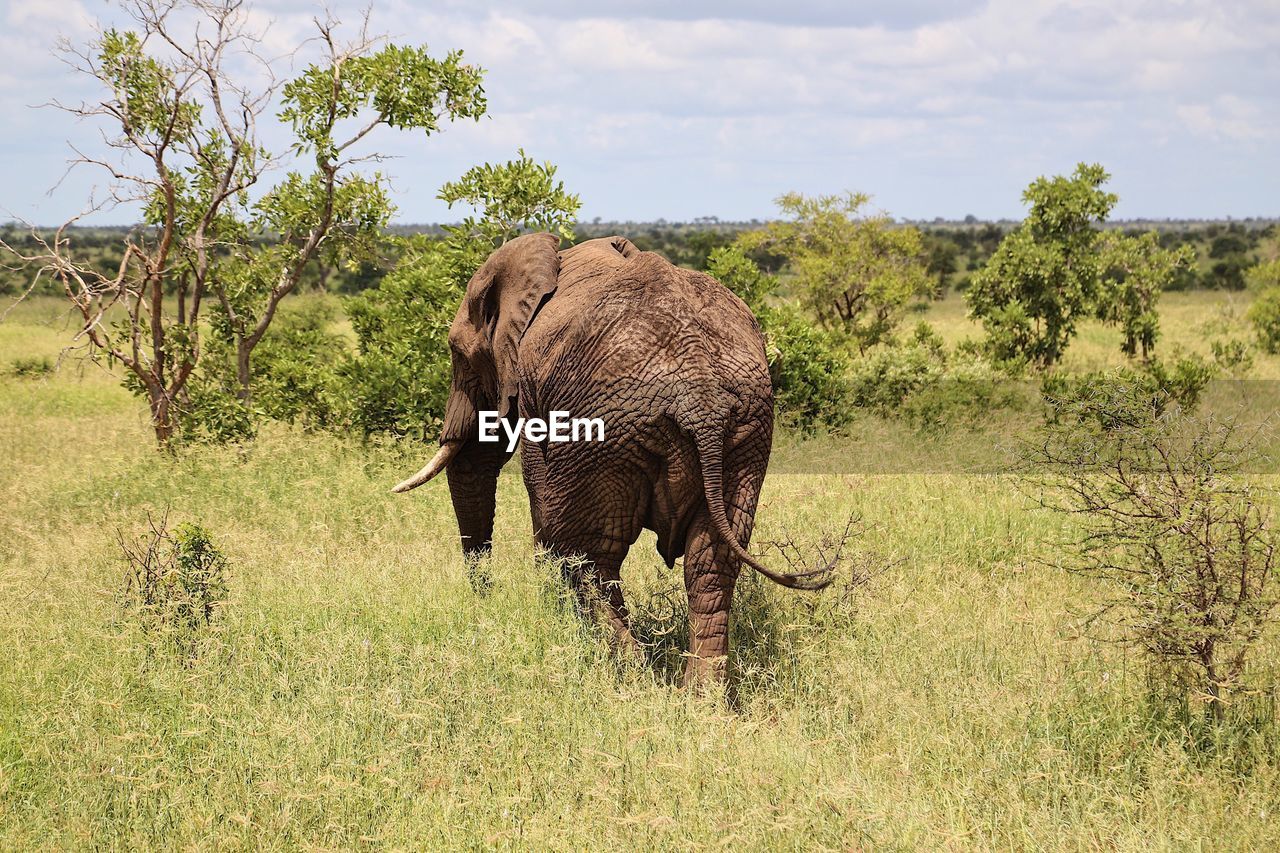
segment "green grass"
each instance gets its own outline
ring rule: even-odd
[[[1087,581],[1052,567],[1059,520],[1032,511],[1007,478],[953,473],[805,474],[783,454],[766,484],[756,541],[792,534],[811,542],[857,511],[872,525],[856,550],[900,563],[853,596],[794,594],[746,576],[739,590],[735,638],[738,708],[673,687],[684,620],[678,574],[663,567],[646,535],[624,570],[639,629],[656,644],[653,666],[622,670],[565,606],[551,571],[535,563],[523,487],[514,465],[501,480],[493,592],[481,598],[467,584],[446,491],[435,485],[401,498],[386,488],[422,461],[417,449],[360,445],[272,426],[249,448],[193,449],[168,459],[150,449],[144,408],[101,370],[65,364],[52,378],[0,376],[0,650],[0,848],[265,847],[776,848],[1273,848],[1280,843],[1280,734],[1273,693],[1244,700],[1220,733],[1160,715],[1133,654],[1079,636],[1078,616],[1099,594]],[[129,618],[117,600],[123,575],[115,531],[134,533],[168,506],[174,519],[202,522],[232,559],[230,602],[187,660]],[[19,356],[56,355],[67,335],[54,302],[33,302],[0,324],[0,368]],[[1168,340],[1199,348],[1196,328],[1215,315],[1222,296],[1197,294],[1166,297]],[[859,438],[806,447],[809,454],[869,453],[902,428],[880,422]],[[1079,364],[1112,360],[1106,330],[1086,329],[1071,357]],[[951,340],[974,332],[954,300],[928,317]],[[1274,682],[1279,640],[1268,635],[1255,675]],[[899,435],[898,454],[946,439]],[[1280,375],[1276,359],[1258,359],[1259,375]]]

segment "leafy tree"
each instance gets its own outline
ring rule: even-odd
[[[1058,362],[1076,331],[1078,320],[1091,315],[1123,328],[1123,352],[1148,358],[1158,336],[1158,316],[1155,309],[1160,293],[1195,257],[1189,247],[1163,248],[1156,232],[1132,236],[1115,232],[1104,234],[1099,229],[1119,198],[1101,188],[1111,176],[1099,165],[1080,163],[1070,177],[1036,178],[1022,195],[1032,208],[1022,224],[1004,238],[984,268],[974,275],[967,293],[971,316],[982,320],[987,336],[986,347],[999,360],[1029,361],[1043,367]]]
[[[937,280],[934,289],[937,295],[945,294],[952,275],[955,271],[960,252],[957,243],[940,234],[927,231],[923,236],[927,272]]]
[[[1123,334],[1122,351],[1129,356],[1140,355],[1145,360],[1149,358],[1159,334],[1159,319],[1156,308],[1161,292],[1173,281],[1179,270],[1189,268],[1194,260],[1194,250],[1185,245],[1172,249],[1162,248],[1157,234],[1153,231],[1134,237],[1112,232],[1103,235],[1099,248],[1103,264],[1103,270],[1096,299],[1096,316],[1102,321],[1120,326]]]
[[[84,321],[79,337],[94,355],[103,355],[129,369],[127,385],[148,399],[156,440],[167,445],[179,423],[175,411],[230,388],[243,408],[252,405],[252,353],[264,339],[283,298],[297,287],[306,266],[319,257],[355,261],[368,256],[392,209],[381,176],[352,173],[362,143],[379,126],[434,133],[444,121],[481,116],[486,108],[480,70],[464,64],[458,51],[436,60],[422,48],[377,45],[364,31],[350,44],[339,44],[333,19],[317,21],[321,58],[278,87],[273,62],[255,54],[261,41],[241,0],[140,0],[125,5],[133,29],[105,31],[82,52],[69,50],[69,61],[103,88],[102,99],[68,111],[101,124],[110,153],[77,161],[104,169],[112,179],[110,197],[93,208],[141,202],[144,224],[125,235],[122,260],[107,273],[78,255],[64,225],[31,259],[57,278]],[[254,201],[248,191],[285,158],[266,150],[258,138],[258,125],[278,92],[283,97],[280,118],[293,131],[292,155],[311,164],[288,172]],[[209,323],[230,354],[225,370],[211,363],[200,374],[202,310],[210,299],[217,303]],[[194,377],[207,387],[188,388]]]
[[[862,349],[877,342],[894,329],[908,300],[931,291],[931,278],[925,266],[920,232],[911,227],[895,227],[888,215],[863,213],[870,197],[857,193],[808,197],[798,193],[787,193],[776,200],[787,220],[771,223],[762,230],[743,236],[743,249],[766,248],[786,255],[803,301],[827,328],[850,334]]]
[[[1238,291],[1246,288],[1246,275],[1251,263],[1245,255],[1229,255],[1213,263],[1205,277],[1206,284],[1210,287],[1223,290]]]
[[[1100,273],[1097,224],[1105,220],[1118,197],[1099,188],[1110,177],[1100,165],[1081,164],[1071,177],[1036,178],[1022,196],[1032,209],[1023,224],[1004,238],[986,266],[974,276],[967,292],[971,315],[983,321],[992,355],[1001,360],[1027,359],[1044,366],[1059,361],[1081,317],[1091,313]]]

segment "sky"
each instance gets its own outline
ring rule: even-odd
[[[386,130],[369,138],[370,148],[392,156],[378,167],[391,177],[399,222],[442,222],[461,218],[434,197],[440,186],[476,163],[505,161],[522,146],[532,158],[554,162],[568,189],[582,196],[581,218],[619,221],[769,218],[780,193],[867,192],[877,208],[901,218],[1021,218],[1021,191],[1036,175],[1068,173],[1078,161],[1101,162],[1113,175],[1117,218],[1206,218],[1280,215],[1280,0],[1112,0],[1102,3],[1025,0],[879,0],[836,2],[546,0],[520,3],[382,0],[371,11],[371,28],[402,44],[426,44],[436,56],[456,47],[486,71],[489,117],[446,126],[433,137]],[[0,0],[0,162],[0,218],[54,224],[80,212],[102,177],[88,170],[64,175],[72,147],[102,151],[100,128],[36,104],[93,98],[93,86],[63,63],[53,48],[60,38],[86,44],[98,27],[121,20],[119,8],[102,0]],[[301,68],[321,5],[301,0],[248,0],[266,47]],[[330,0],[328,9],[353,32],[366,3]],[[119,208],[92,221],[130,223],[134,212]],[[271,129],[267,141],[283,145],[284,133]]]

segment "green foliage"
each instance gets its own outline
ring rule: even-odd
[[[1195,258],[1194,250],[1187,246],[1180,246],[1175,249],[1162,248],[1157,234],[1153,231],[1134,237],[1110,231],[1099,240],[1103,269],[1095,296],[1097,317],[1104,322],[1120,326],[1123,334],[1121,349],[1128,356],[1140,355],[1145,359],[1149,357],[1159,334],[1159,318],[1156,308],[1161,292],[1173,281],[1179,270],[1190,268]]]
[[[14,358],[10,364],[10,372],[13,376],[21,378],[36,378],[50,375],[54,369],[54,362],[48,356],[20,356]]]
[[[1042,380],[1041,391],[1046,407],[1046,422],[1053,424],[1086,420],[1105,428],[1126,424],[1135,425],[1139,422],[1162,416],[1172,408],[1190,413],[1198,406],[1202,393],[1215,374],[1215,368],[1196,355],[1183,355],[1169,364],[1154,359],[1138,368],[1128,367],[1078,374],[1050,373]]]
[[[1250,266],[1248,258],[1242,255],[1232,255],[1214,262],[1205,276],[1205,282],[1208,287],[1224,290],[1237,291],[1245,289],[1247,281],[1246,272]]]
[[[802,300],[826,327],[849,335],[863,348],[873,345],[892,332],[909,300],[932,291],[931,279],[924,265],[921,235],[914,227],[895,227],[888,215],[864,213],[870,197],[856,193],[811,197],[789,192],[776,200],[787,221],[771,223],[761,231],[742,236],[743,249],[768,248],[786,256]]]
[[[455,243],[487,242],[493,249],[525,231],[548,231],[567,241],[573,240],[573,219],[581,205],[579,195],[566,193],[563,181],[555,181],[556,167],[549,162],[536,163],[520,148],[518,158],[497,166],[486,163],[471,168],[456,181],[447,182],[437,196],[451,207],[460,202],[476,210],[458,225],[447,228]]]
[[[908,345],[881,347],[857,362],[851,375],[852,397],[855,406],[875,409],[885,413],[890,413],[900,408],[909,396],[942,376],[946,364],[933,352],[925,346]]]
[[[929,429],[971,423],[998,408],[1018,407],[1022,402],[1007,374],[977,353],[959,351],[949,355],[940,336],[927,322],[920,322],[906,343],[880,346],[856,363],[851,373],[852,400],[855,406],[870,409],[888,417],[900,417],[916,427]]]
[[[204,440],[251,437],[260,414],[293,419],[322,381],[301,375],[318,353],[336,350],[318,329],[291,329],[265,344],[281,300],[296,289],[309,266],[358,268],[374,264],[393,210],[383,176],[353,172],[353,164],[379,156],[355,147],[382,126],[434,135],[446,121],[481,118],[486,108],[481,69],[465,64],[458,50],[437,60],[425,48],[389,45],[376,50],[377,38],[342,45],[332,19],[316,19],[320,57],[282,85],[279,119],[292,133],[292,152],[305,163],[268,188],[260,183],[278,156],[260,146],[258,132],[273,97],[260,87],[274,75],[273,60],[257,54],[262,35],[249,29],[253,16],[239,4],[181,1],[162,8],[126,5],[137,32],[107,29],[93,41],[80,68],[106,90],[100,101],[72,111],[110,122],[104,133],[125,164],[97,160],[144,200],[144,228],[127,233],[118,275],[101,274],[67,292],[85,319],[89,344],[132,371],[126,387],[148,399],[158,442],[171,442],[175,427],[192,430]],[[136,306],[106,325],[94,318],[98,301]],[[236,76],[259,60],[267,72],[245,80]],[[134,175],[127,158],[139,157],[148,168]],[[215,339],[202,347],[200,339],[206,321]],[[271,382],[255,381],[255,369],[272,371]],[[71,264],[60,256],[50,268],[67,269]],[[284,354],[288,347],[305,349],[306,357]],[[260,389],[270,397],[259,404],[252,399]],[[45,251],[66,252],[65,243]]]
[[[331,328],[340,315],[335,298],[310,295],[284,302],[278,318],[257,350],[252,397],[254,404],[266,417],[287,422],[301,422],[308,426],[325,427],[334,423],[340,403],[333,398],[336,372],[347,356],[349,349],[348,342]]]
[[[1080,163],[1071,177],[1036,178],[1022,196],[1032,206],[1024,223],[1006,237],[985,267],[975,275],[966,293],[972,316],[981,319],[988,334],[988,349],[999,360],[1025,359],[1044,366],[1059,361],[1081,318],[1092,313],[1101,271],[1096,225],[1105,220],[1118,197],[1099,189],[1110,177],[1101,166]]]
[[[402,238],[402,262],[374,288],[346,301],[346,309],[358,341],[358,352],[339,365],[335,395],[342,400],[342,423],[366,435],[383,432],[426,440],[438,434],[451,380],[451,363],[447,332],[464,292],[466,279],[453,246],[422,237]]]
[[[705,269],[707,273],[718,280],[734,293],[759,317],[766,304],[765,299],[776,290],[779,282],[776,278],[765,273],[744,251],[739,244],[714,249],[709,253]]]
[[[176,79],[179,73],[176,67],[166,64],[147,54],[142,38],[135,32],[109,29],[101,34],[95,46],[99,62],[98,73],[101,79],[110,86],[120,108],[118,118],[123,134],[155,143],[165,139],[183,140],[191,137],[201,117],[201,106],[183,95]]]
[[[1159,335],[1157,305],[1161,291],[1175,282],[1180,271],[1190,269],[1196,255],[1188,245],[1166,248],[1155,231],[1134,235],[1117,232],[1101,233],[1099,227],[1119,199],[1101,188],[1111,177],[1100,165],[1079,163],[1071,177],[1036,178],[1022,196],[1032,207],[1024,222],[1004,239],[985,267],[975,274],[966,293],[972,316],[982,321],[987,334],[987,350],[997,361],[1027,361],[1045,368],[1059,361],[1076,332],[1078,321],[1089,315],[1122,328],[1122,352],[1148,359]]]
[[[178,429],[176,441],[187,444],[226,444],[247,442],[255,438],[263,412],[253,406],[252,402],[241,398],[235,380],[235,368],[233,352],[225,340],[208,340],[206,350],[175,408]]]
[[[833,333],[817,327],[792,306],[763,309],[758,316],[765,333],[767,355],[778,417],[782,424],[806,433],[821,429],[837,429],[847,424],[852,416],[847,376],[849,360],[840,341]]]
[[[1280,352],[1280,287],[1273,287],[1262,292],[1248,310],[1247,318],[1253,327],[1260,347],[1269,354]]]
[[[376,53],[343,57],[333,64],[310,65],[302,74],[286,83],[282,90],[284,106],[279,118],[292,125],[296,138],[295,151],[313,151],[319,164],[334,161],[340,149],[334,136],[335,124],[370,111],[377,116],[376,123],[403,130],[422,130],[427,136],[437,131],[442,120],[479,119],[488,107],[482,86],[483,70],[462,63],[462,51],[450,51],[443,60],[432,58],[425,48],[389,45]]]
[[[1210,346],[1214,364],[1218,372],[1237,378],[1245,376],[1252,370],[1254,362],[1253,348],[1248,342],[1234,338],[1215,339],[1210,342]]]
[[[1267,261],[1263,261],[1250,268],[1245,275],[1248,289],[1254,292],[1261,293],[1274,288],[1280,288],[1280,258]]]

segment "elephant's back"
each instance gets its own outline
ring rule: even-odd
[[[687,370],[689,358],[705,353],[712,361],[758,376],[761,371],[767,376],[763,337],[759,324],[746,305],[718,281],[703,273],[677,267],[655,252],[635,252],[631,257],[575,258],[565,265],[555,296],[545,305],[526,336],[534,350],[575,349],[583,345],[596,346],[609,361],[641,363],[650,370]]]
[[[659,255],[640,252],[611,269],[577,267],[577,276],[562,280],[529,329],[520,349],[521,414],[542,417],[559,410],[574,418],[599,418],[605,425],[604,443],[543,444],[537,451],[551,469],[570,472],[588,489],[594,480],[622,483],[637,491],[637,510],[644,513],[644,525],[657,532],[659,550],[669,563],[683,552],[685,530],[704,500],[699,457],[692,431],[701,423],[725,431],[725,465],[750,465],[762,479],[772,427],[772,394],[761,329],[744,303],[711,276],[675,267]]]

